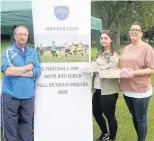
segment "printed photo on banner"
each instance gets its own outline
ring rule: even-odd
[[[76,1],[67,3],[59,1],[51,5],[46,5],[46,8],[43,13],[42,12],[40,16],[40,13],[36,11],[38,10],[36,5],[41,5],[45,4],[41,1],[38,2],[40,3],[35,4],[35,6],[33,2],[33,15],[35,15],[35,18],[33,18],[34,31],[35,43],[35,49],[36,49],[40,59],[41,63],[52,63],[71,62],[89,62],[90,58],[89,48],[90,44],[90,25],[91,27],[90,19],[90,15],[88,11],[91,7],[87,7],[87,11],[86,12],[84,8],[80,8],[80,11],[78,11],[78,7],[75,5],[80,5],[80,2]],[[85,2],[82,3],[85,4],[89,3],[89,0]],[[40,21],[40,17],[41,15],[44,19]],[[77,20],[73,19],[77,16]],[[39,20],[39,25],[38,23]]]
[[[61,62],[89,62],[89,41],[87,37],[87,35],[69,34],[55,34],[47,35],[39,34],[41,35],[36,35],[36,45],[35,47],[41,62],[42,63]]]

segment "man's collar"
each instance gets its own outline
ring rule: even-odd
[[[22,51],[22,50],[15,42],[14,44],[14,49],[17,51]],[[24,52],[26,52],[28,48],[27,45],[25,45],[24,50]]]

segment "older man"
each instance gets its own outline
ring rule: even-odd
[[[40,63],[39,63],[37,55],[34,49],[27,46],[26,44],[28,39],[29,31],[27,27],[23,26],[19,26],[15,28],[14,33],[15,43],[4,50],[2,57],[2,68],[1,68],[4,75],[3,79],[2,90],[2,99],[3,113],[2,111],[3,116],[4,140],[7,141],[31,141],[33,140],[32,131],[32,122],[34,110],[35,81],[36,79],[40,74]]]

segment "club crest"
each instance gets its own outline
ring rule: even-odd
[[[69,13],[69,8],[66,6],[56,6],[54,9],[54,11],[56,18],[62,21],[64,20],[68,17]]]

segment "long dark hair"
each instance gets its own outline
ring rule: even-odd
[[[109,30],[104,30],[100,32],[100,36],[103,34],[107,34],[110,38],[112,40],[110,48],[111,52],[111,55],[114,55],[114,49],[113,44],[114,40],[112,32]],[[102,47],[101,51],[104,52],[104,48]]]

